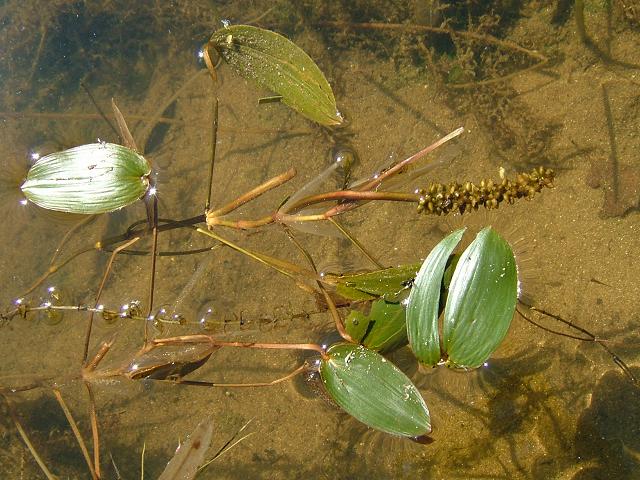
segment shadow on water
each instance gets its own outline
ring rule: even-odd
[[[589,406],[581,413],[574,441],[575,457],[589,465],[574,476],[572,480],[589,480],[612,479],[628,480],[637,479],[640,471],[640,389],[630,389],[628,380],[617,371],[610,371],[599,380],[592,394]],[[633,371],[636,376],[640,373],[640,369],[634,367]]]

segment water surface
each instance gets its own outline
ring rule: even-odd
[[[20,203],[19,186],[34,153],[43,154],[98,140],[119,141],[87,94],[109,115],[111,97],[117,101],[136,139],[156,168],[161,218],[178,219],[201,214],[205,205],[211,138],[212,84],[198,56],[200,47],[223,22],[250,23],[283,33],[307,51],[325,73],[349,122],[350,137],[333,138],[283,105],[256,103],[266,94],[222,66],[219,71],[220,115],[212,203],[216,207],[295,165],[297,178],[231,215],[237,220],[265,216],[328,166],[334,147],[350,146],[360,157],[351,175],[360,178],[414,153],[460,125],[467,131],[453,144],[430,157],[437,168],[402,189],[412,191],[434,181],[497,179],[500,166],[510,175],[541,165],[556,169],[556,187],[526,202],[459,217],[436,218],[417,214],[413,205],[371,204],[342,218],[344,223],[385,266],[420,261],[449,230],[463,224],[475,229],[490,223],[515,246],[525,295],[537,305],[578,323],[603,339],[638,373],[639,201],[639,20],[624,2],[469,2],[464,6],[438,2],[149,2],[7,2],[1,5],[0,128],[1,308],[5,312],[47,269],[55,249],[79,218],[63,218]],[[141,381],[102,382],[94,385],[100,428],[104,477],[139,478],[143,445],[145,478],[157,478],[177,445],[207,415],[216,423],[212,454],[249,420],[251,435],[213,464],[197,478],[487,478],[640,479],[640,416],[638,392],[601,347],[546,333],[517,317],[505,342],[482,370],[462,374],[440,369],[419,372],[408,351],[395,358],[420,388],[433,416],[433,443],[425,446],[372,431],[335,408],[301,381],[266,388],[214,389]],[[166,325],[154,335],[200,333],[196,320],[211,307],[218,334],[230,339],[269,342],[318,342],[331,332],[330,315],[293,281],[236,252],[221,248],[204,254],[163,256],[158,260],[154,307],[186,318],[187,326]],[[2,325],[1,386],[29,385],[36,377],[55,380],[89,440],[88,399],[79,379],[87,314],[67,313],[58,325],[32,314]],[[66,421],[49,388],[42,387],[9,398],[48,467],[62,478],[90,477]],[[266,382],[285,374],[302,361],[295,353],[222,349],[193,378],[219,382]],[[92,305],[110,254],[93,250],[76,258],[23,299],[32,306],[46,300],[52,286],[66,305]],[[148,306],[149,256],[119,256],[99,301],[113,310],[137,300]],[[96,219],[72,232],[57,262],[146,218],[142,203]],[[123,365],[142,343],[142,323],[130,319],[108,324],[98,318],[89,350],[93,356],[103,340],[115,339],[102,367]],[[40,478],[41,473],[19,436],[3,402],[0,423],[0,470],[3,478]],[[336,272],[372,268],[344,238],[299,233],[321,270]],[[246,247],[303,265],[305,261],[281,229],[269,227],[250,232],[218,231]],[[183,251],[215,244],[189,228],[160,235],[160,250]],[[340,189],[343,178],[331,178],[325,189]],[[149,249],[146,239],[136,248]]]

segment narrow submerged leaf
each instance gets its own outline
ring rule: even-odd
[[[333,400],[348,413],[368,426],[387,433],[409,437],[423,436],[431,431],[429,411],[419,391],[405,374],[381,355],[363,346],[346,343],[332,345],[327,351],[328,359],[322,360],[320,368],[320,374],[327,391]]]
[[[41,158],[31,167],[21,188],[28,200],[45,209],[80,214],[97,214],[113,211],[133,203],[143,196],[149,187],[150,166],[146,159],[129,148],[120,145],[107,143],[95,143],[76,147],[63,151],[53,153]]]
[[[365,273],[341,275],[335,279],[337,293],[343,297],[352,300],[366,300],[381,297],[388,301],[394,302],[400,300],[403,293],[406,293],[420,266],[419,264],[409,264]]]
[[[390,352],[407,344],[407,333],[404,306],[400,303],[393,303],[380,299],[372,303],[370,312],[367,314],[353,309],[345,320],[345,328],[352,338],[368,348],[383,353]]]
[[[344,121],[337,109],[335,99],[331,88],[324,75],[312,59],[300,48],[283,36],[271,31],[251,26],[235,25],[220,29],[211,36],[209,43],[238,74],[247,79],[282,96],[282,102],[286,104],[306,117],[323,125],[339,125]]]
[[[410,345],[416,357],[421,363],[431,366],[437,365],[441,358],[441,349],[438,323],[441,289],[447,261],[463,236],[465,229],[459,229],[450,234],[433,249],[423,263],[417,275],[408,300],[407,311],[407,333]]]
[[[186,441],[180,444],[175,454],[169,462],[160,476],[157,480],[190,480],[194,478],[201,464],[204,463],[204,457],[210,445],[213,432],[213,421],[209,418],[205,418],[195,429]]]
[[[443,333],[443,346],[448,355],[447,365],[457,368],[476,368],[482,365],[501,343],[507,332],[513,317],[517,300],[517,273],[515,260],[512,249],[507,242],[490,227],[485,227],[462,254],[452,278],[444,314]]]

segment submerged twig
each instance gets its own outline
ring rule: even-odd
[[[636,377],[625,362],[603,342],[604,341],[582,327],[578,326],[574,322],[566,320],[558,315],[552,313],[540,308],[529,305],[523,302],[519,303],[533,311],[554,319],[562,323],[568,327],[577,331],[585,335],[585,336],[574,335],[558,331],[545,326],[525,315],[523,311],[518,308],[517,311],[526,321],[547,332],[577,340],[596,343],[602,347],[611,357],[614,362],[624,373],[636,387],[640,387],[640,383]]]
[[[9,399],[3,394],[2,395],[7,405],[8,411],[23,441],[29,450],[32,456],[48,480],[57,480],[57,478],[48,468],[30,440],[11,404]]]
[[[53,392],[56,399],[60,405],[71,428],[78,443],[80,449],[90,471],[91,475],[94,480],[98,479],[95,469],[93,465],[83,438],[75,421],[60,392],[57,388],[53,388]]]

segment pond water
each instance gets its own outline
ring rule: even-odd
[[[582,326],[600,338],[640,377],[638,291],[640,239],[640,135],[640,13],[625,1],[440,2],[436,1],[267,2],[31,1],[8,0],[0,4],[0,216],[0,312],[10,312],[18,298],[25,304],[93,305],[111,255],[94,247],[147,217],[142,203],[92,219],[52,214],[24,201],[19,188],[34,157],[99,140],[120,141],[99,110],[111,118],[111,98],[118,104],[135,139],[156,170],[160,218],[177,220],[202,215],[206,202],[213,127],[213,94],[220,100],[211,204],[215,209],[293,166],[298,171],[294,179],[228,215],[233,221],[263,218],[330,165],[333,151],[348,147],[358,154],[349,178],[363,178],[413,154],[461,125],[466,131],[420,164],[433,166],[425,175],[395,188],[410,193],[433,182],[496,180],[502,167],[510,178],[541,164],[556,171],[555,186],[526,201],[461,216],[417,215],[415,205],[376,201],[344,215],[340,220],[383,266],[420,262],[446,233],[463,224],[473,231],[490,224],[514,246],[526,301]],[[158,478],[179,443],[206,417],[215,423],[211,457],[247,422],[250,435],[208,466],[197,478],[479,478],[640,479],[640,392],[601,346],[548,333],[516,316],[506,339],[484,368],[469,372],[418,368],[407,347],[392,357],[420,389],[433,417],[432,443],[423,445],[370,430],[338,409],[301,378],[269,387],[210,388],[124,379],[92,382],[99,427],[102,478],[135,478]],[[293,280],[187,227],[160,233],[154,293],[153,312],[164,319],[149,331],[155,337],[203,333],[198,321],[206,315],[210,332],[228,341],[296,343],[325,342],[334,329],[325,304],[297,286]],[[3,478],[45,478],[18,433],[9,411],[16,415],[45,464],[60,478],[90,478],[83,456],[50,387],[57,385],[90,445],[89,397],[80,379],[88,313],[67,311],[63,316],[34,312],[1,322],[0,385],[10,404],[0,402],[0,473]],[[221,64],[215,89],[198,52],[224,19],[279,31],[305,50],[325,73],[348,123],[347,134],[331,135],[280,103],[257,104],[268,94]],[[221,383],[267,382],[289,373],[304,360],[295,352],[223,348],[188,378]],[[111,310],[140,301],[142,312],[148,308],[151,260],[148,255],[117,255],[98,302]],[[329,225],[295,233],[322,272],[339,273],[372,269],[366,258]],[[114,344],[98,367],[103,371],[126,364],[143,342],[143,321],[132,319],[106,321],[97,315],[87,351],[92,358],[105,340]],[[282,229],[274,225],[245,231],[219,227],[215,232],[247,248],[306,267],[306,261]],[[329,177],[319,191],[342,189],[347,173]],[[129,248],[148,253],[151,244],[146,236]],[[25,295],[51,265],[61,267]],[[204,254],[178,254],[211,246]]]

